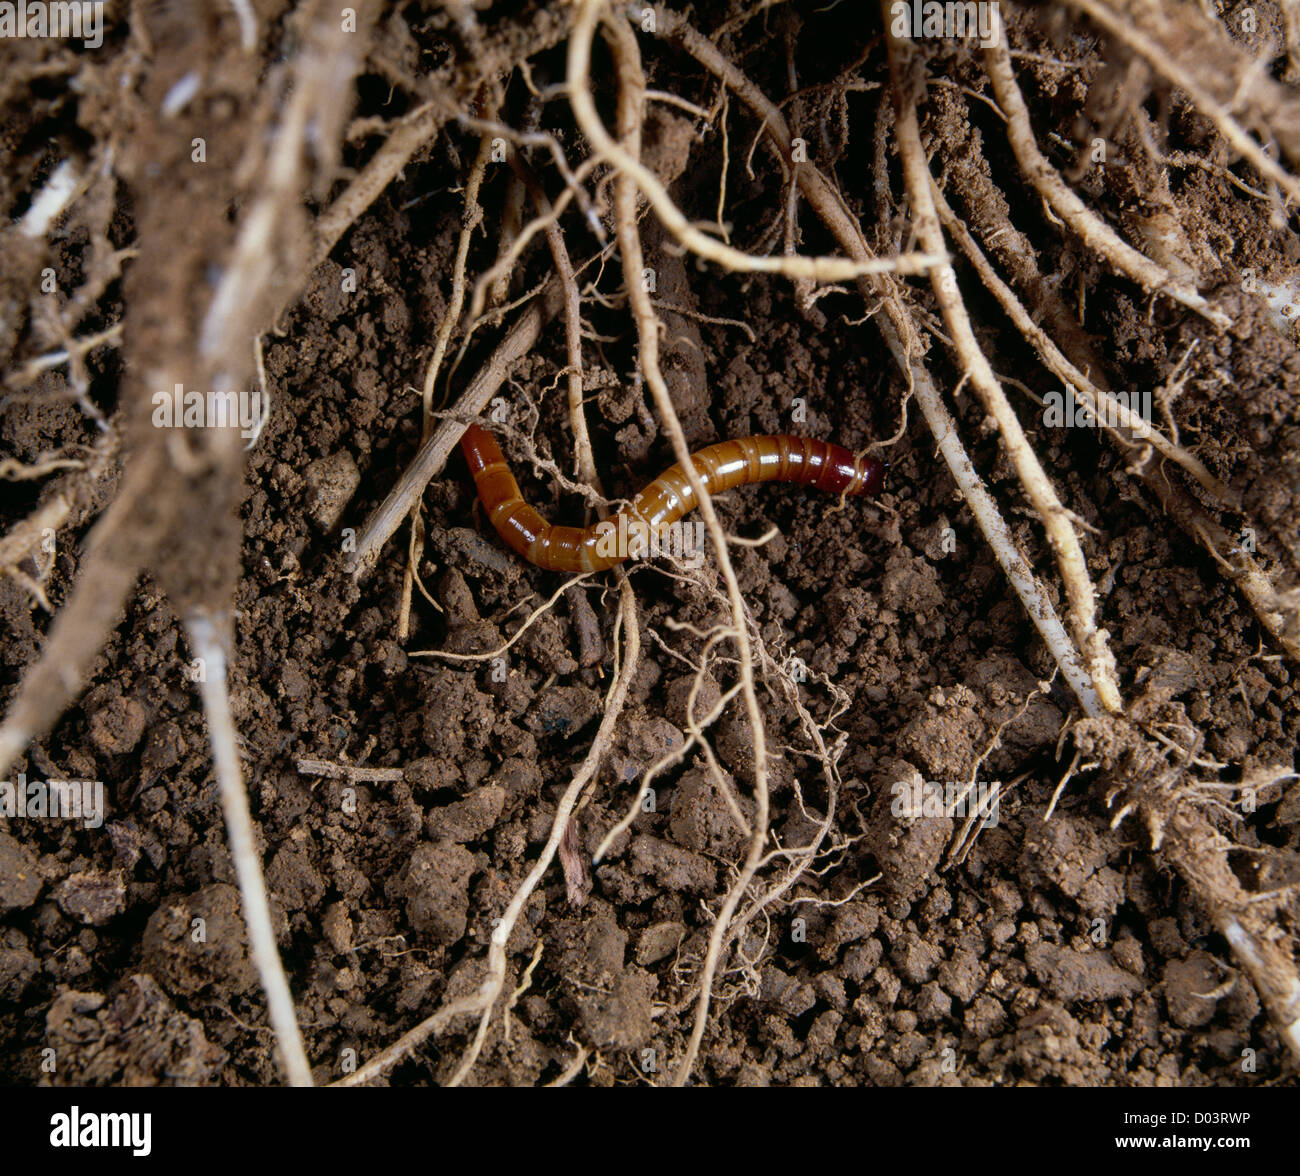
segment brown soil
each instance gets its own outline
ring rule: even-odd
[[[1079,712],[1047,653],[963,504],[913,403],[880,500],[845,503],[790,486],[747,487],[717,501],[730,533],[778,538],[731,553],[757,632],[773,653],[803,659],[802,702],[825,729],[844,786],[825,851],[790,891],[753,919],[724,960],[693,1081],[715,1085],[1293,1084],[1285,1049],[1205,906],[1136,819],[1111,828],[1114,773],[1084,761],[1045,820],[1075,745],[1061,735]],[[482,518],[458,454],[425,490],[423,581],[443,612],[415,592],[408,640],[396,637],[407,526],[366,578],[347,573],[342,549],[394,484],[421,441],[420,383],[448,297],[475,135],[451,122],[357,218],[263,342],[272,414],[245,464],[231,692],[277,934],[317,1081],[334,1081],[482,979],[489,934],[550,834],[558,798],[593,739],[617,665],[611,576],[572,590],[494,665],[411,657],[416,650],[493,651],[562,581],[509,554]],[[179,617],[190,560],[176,549],[147,565],[76,701],[19,766],[29,777],[104,780],[105,826],[0,818],[0,1080],[15,1084],[268,1084],[280,1081],[259,978],[250,961],[207,737]],[[1112,388],[1160,388],[1194,344],[1171,408],[1181,442],[1242,495],[1241,510],[1284,585],[1300,564],[1300,349],[1241,281],[1244,269],[1280,281],[1300,262],[1296,221],[1231,182],[1263,183],[1219,148],[1212,123],[1073,15],[1014,19],[1017,73],[1044,151],[1091,207],[1139,248],[1149,177],[1133,109],[1144,111],[1168,152],[1223,161],[1168,169],[1190,269],[1233,319],[1226,331],[1132,285],[1055,224],[1019,173],[975,52],[957,42],[929,43],[922,131],[949,201],[974,229],[1009,215],[1104,360]],[[89,355],[87,400],[122,428],[131,376],[198,313],[240,210],[242,124],[266,118],[265,72],[286,52],[281,4],[258,2],[259,57],[241,53],[232,8],[217,4],[197,29],[148,4],[149,45],[122,23],[92,55],[25,41],[1,44],[0,205],[19,218],[58,162],[114,144],[118,185],[56,223],[47,258],[13,232],[0,238],[0,356],[11,371],[56,345],[29,308],[31,275],[50,264],[65,295],[99,283],[71,324],[77,337],[126,321],[126,344]],[[655,781],[655,804],[592,870],[591,897],[572,907],[558,862],[532,897],[510,943],[507,1016],[498,1008],[470,1082],[529,1086],[556,1079],[582,1047],[581,1084],[665,1083],[689,1036],[703,947],[747,842],[720,788],[749,799],[755,757],[743,709],[733,702],[710,735],[718,773],[696,752]],[[1295,670],[1235,588],[1096,429],[1048,429],[1032,399],[1059,387],[967,269],[958,269],[978,334],[1063,498],[1078,518],[1127,703],[1137,714],[1194,727],[1229,782],[1265,765],[1294,768],[1300,716]],[[641,230],[665,322],[663,366],[691,446],[757,432],[800,432],[860,449],[899,430],[904,382],[849,289],[808,302],[792,281],[679,260],[650,213]],[[787,56],[806,92],[783,108],[883,254],[905,245],[898,160],[872,148],[879,107],[893,120],[880,23],[837,7],[785,5],[754,17],[719,43],[774,100],[791,93]],[[576,831],[587,856],[627,808],[646,769],[684,740],[700,631],[728,622],[712,562],[690,583],[658,562],[634,571],[644,658]],[[489,60],[530,62],[538,88],[564,79],[564,23],[546,50],[515,43],[546,21],[522,2],[480,12],[479,66],[452,18],[384,6],[355,88],[354,118],[394,119],[436,94],[464,108]],[[630,495],[673,460],[643,389],[616,256],[583,306],[588,425],[606,494]],[[13,699],[51,624],[28,586],[38,581],[57,613],[87,559],[81,544],[123,481],[117,453],[96,478],[65,472],[10,484],[1,518],[7,534],[62,485],[77,491],[50,567],[31,554],[0,582],[5,697]],[[772,847],[806,845],[828,802],[823,771],[791,700],[775,679],[760,694],[771,753]],[[63,366],[12,392],[0,422],[0,458],[86,457],[101,437]],[[1300,802],[1276,787],[1248,814],[1208,811],[1242,887],[1254,895],[1300,884]],[[718,125],[652,102],[643,155],[692,219],[715,217],[723,158]],[[764,146],[744,162],[760,124],[731,99],[725,218],[740,249],[781,252],[785,199],[779,163]],[[563,330],[553,325],[501,391],[536,454],[572,474]],[[890,813],[894,781],[1004,781],[1000,819],[952,864],[953,819]],[[975,399],[966,389],[952,402],[965,440],[1035,568],[1052,577],[1052,554]],[[648,85],[711,108],[718,85],[681,51],[642,35]],[[394,1086],[447,1081],[477,1023],[462,1016],[387,1073]],[[124,69],[143,109],[198,62],[213,83],[164,135],[116,93]],[[578,521],[584,510],[505,430],[527,496],[549,519]],[[469,280],[495,261],[510,172],[488,166]],[[401,769],[398,781],[318,779],[297,770],[299,757]],[[933,333],[926,362],[947,393],[961,378],[952,351]],[[483,325],[450,383],[456,395],[501,333]],[[703,686],[698,715],[737,680],[725,646]],[[541,236],[517,268],[519,295],[553,269]],[[540,120],[582,160],[567,103],[556,97]],[[600,248],[579,212],[561,221],[575,261]],[[795,244],[807,254],[836,248],[804,206]],[[1299,906],[1292,895],[1269,919],[1293,959]],[[381,141],[372,131],[347,141],[342,163],[360,169]],[[710,32],[746,6],[702,3],[691,21]],[[1108,168],[1071,171],[1097,135],[1117,154]],[[500,117],[520,126],[528,93],[515,71]],[[601,110],[613,126],[609,59],[594,59]],[[925,281],[910,281],[918,321],[939,325]],[[107,251],[150,249],[138,259],[98,278]],[[554,199],[564,188],[543,151],[530,157]],[[210,161],[194,175],[188,145],[203,124]],[[972,173],[990,175],[1007,202],[993,208]],[[829,88],[856,77],[882,88]]]

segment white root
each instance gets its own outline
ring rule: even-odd
[[[227,679],[227,658],[217,625],[207,616],[193,615],[187,619],[186,630],[195,655],[204,666],[200,687],[228,835],[248,936],[250,954],[267,998],[269,1018],[274,1031],[283,1070],[291,1086],[313,1086],[313,1081],[288,984],[275,941],[266,887],[253,833],[253,826],[236,750],[236,733],[230,706]]]

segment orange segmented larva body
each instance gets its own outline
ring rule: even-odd
[[[622,562],[628,556],[602,553],[602,528],[617,527],[621,517],[583,529],[549,524],[524,499],[495,439],[484,429],[470,424],[460,442],[481,501],[491,521],[508,546],[534,564],[548,570],[572,573],[605,570]],[[789,435],[757,435],[713,444],[692,455],[692,462],[710,495],[749,483],[779,481],[813,486],[833,494],[855,495],[878,493],[883,485],[884,464],[872,458],[856,459],[849,450],[826,441]],[[623,514],[655,529],[668,526],[699,505],[682,466],[674,464],[637,495]]]

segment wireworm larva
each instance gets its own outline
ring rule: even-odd
[[[630,552],[618,549],[616,538],[635,530],[659,532],[695,508],[697,500],[681,465],[672,466],[641,491],[620,515],[584,529],[550,524],[522,499],[519,487],[494,437],[482,428],[470,424],[460,444],[488,518],[511,549],[541,568],[568,573],[601,571],[622,563]],[[781,434],[748,436],[711,445],[692,455],[693,464],[710,495],[754,482],[781,481],[814,486],[831,494],[878,494],[884,482],[884,464],[873,458],[857,458],[846,448],[821,440]]]

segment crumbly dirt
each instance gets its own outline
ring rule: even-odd
[[[748,927],[721,970],[695,1081],[720,1085],[1247,1085],[1295,1081],[1256,993],[1182,879],[1132,820],[1112,829],[1106,780],[1083,765],[1045,818],[1072,751],[1060,739],[1075,707],[1035,632],[964,507],[913,405],[878,500],[844,503],[790,486],[744,487],[717,502],[728,531],[770,543],[731,549],[741,588],[763,640],[806,664],[805,703],[820,720],[841,691],[848,704],[828,731],[843,782],[831,854]],[[425,490],[422,580],[442,611],[415,592],[408,640],[397,639],[406,527],[366,579],[347,575],[340,555],[418,448],[422,373],[447,302],[474,137],[451,124],[347,231],[263,344],[273,412],[247,459],[231,694],[276,930],[317,1080],[335,1080],[482,978],[488,936],[549,835],[558,797],[592,740],[616,666],[615,595],[601,576],[562,597],[497,664],[411,656],[418,650],[496,650],[561,581],[509,554],[484,521],[459,455]],[[250,961],[206,735],[174,598],[147,572],[97,660],[87,690],[25,761],[26,776],[104,781],[105,825],[0,818],[0,1082],[266,1085],[280,1081],[260,988]],[[1295,222],[1230,182],[1210,123],[1153,81],[1134,93],[1170,150],[1222,159],[1224,167],[1169,170],[1198,286],[1221,297],[1233,324],[1222,332],[1164,299],[1148,299],[1059,229],[1021,179],[995,112],[959,87],[988,93],[976,53],[943,42],[930,48],[923,136],[957,158],[976,145],[1041,266],[1082,320],[1115,388],[1160,388],[1186,359],[1169,411],[1183,443],[1240,492],[1258,549],[1293,578],[1300,564],[1300,347],[1241,280],[1245,269],[1277,282],[1300,265]],[[558,864],[530,900],[510,942],[509,1015],[495,1017],[471,1082],[525,1086],[554,1080],[585,1047],[581,1084],[664,1082],[686,1042],[703,945],[746,841],[705,758],[695,753],[655,781],[655,800],[595,868],[586,904],[571,908]],[[1062,497],[1087,527],[1083,543],[1129,700],[1143,699],[1191,721],[1229,772],[1296,763],[1297,675],[1235,589],[1095,429],[1048,429],[1034,401],[1056,386],[970,273],[958,267],[979,333]],[[856,295],[835,291],[811,303],[786,279],[728,273],[677,256],[649,214],[642,232],[663,305],[666,376],[690,443],[787,430],[861,449],[898,431],[904,388]],[[116,249],[147,231],[189,245],[176,280],[200,284],[212,241],[230,238],[225,198],[151,194],[144,156],[160,149],[113,124],[113,71],[20,42],[3,45],[0,203],[17,218],[58,159],[113,137],[130,176],[102,229]],[[1085,200],[1138,245],[1143,181],[1137,132],[1117,104],[1123,57],[1058,16],[1014,22],[1018,74],[1045,152],[1067,173],[1098,133],[1114,137],[1118,160],[1070,179]],[[645,651],[615,738],[577,820],[587,855],[627,809],[643,771],[685,740],[696,637],[726,620],[710,564],[690,583],[657,563],[634,572]],[[587,418],[606,494],[630,496],[672,460],[635,372],[635,338],[624,307],[585,301]],[[752,19],[722,44],[773,98],[788,96],[787,50],[804,87],[855,74],[888,83],[877,20],[789,5]],[[884,252],[897,247],[900,224],[878,220],[876,185],[902,192],[892,147],[880,177],[872,132],[888,88],[837,92],[811,88],[785,109]],[[359,85],[355,116],[393,118],[415,105],[409,80],[461,48],[448,21],[385,8]],[[778,688],[764,693],[776,840],[801,846],[826,809],[826,788],[796,711]],[[0,414],[0,457],[85,454],[99,437],[62,368],[45,372]],[[766,147],[744,162],[758,123],[731,101],[725,218],[739,247],[780,251],[786,189]],[[723,162],[720,137],[678,108],[652,104],[643,150],[691,217],[714,217]],[[549,328],[502,392],[539,456],[573,470],[560,327]],[[1260,893],[1300,883],[1300,805],[1292,788],[1224,828],[1242,884]],[[960,818],[892,809],[894,783],[972,779],[1006,783],[998,819],[954,862]],[[962,432],[1034,566],[1050,570],[1052,556],[972,395],[954,401]],[[49,568],[24,562],[57,611],[78,572],[81,542],[119,482],[116,460],[80,496]],[[4,687],[11,698],[51,623],[21,578],[0,578]],[[34,265],[11,234],[0,262],[1,351],[13,368],[37,353],[18,287]],[[386,1074],[394,1086],[447,1081],[475,1028],[463,1017]],[[752,814],[753,744],[735,702],[710,734],[721,778]],[[682,53],[646,42],[648,84],[709,108],[717,87]],[[579,520],[584,510],[504,433],[527,497],[550,519]],[[470,277],[495,260],[509,173],[489,169]],[[94,235],[73,217],[51,253],[64,290],[89,280]],[[154,102],[198,49],[156,32],[140,73]],[[259,70],[245,63],[207,101],[222,127],[256,110]],[[88,398],[110,416],[134,348],[91,353]],[[113,276],[76,326],[82,336],[130,316],[130,282]],[[299,756],[401,771],[396,781],[311,777],[296,770]],[[42,480],[9,483],[2,514],[6,533],[41,503]],[[927,361],[946,390],[960,381],[950,351],[933,335]],[[954,166],[945,194],[973,226],[984,218]],[[542,244],[524,254],[516,294],[551,272]],[[697,716],[736,680],[723,659],[702,686]],[[459,391],[496,336],[483,327],[451,382]],[[533,60],[537,85],[563,79],[563,44]],[[577,259],[599,247],[578,214],[562,222]],[[564,102],[553,101],[541,120],[580,152]],[[798,248],[831,251],[821,227],[801,208]],[[123,25],[92,61],[142,51]],[[523,3],[478,16],[496,32],[532,11]],[[520,124],[527,91],[515,76],[502,117]],[[709,2],[692,19],[709,31],[735,13]],[[359,168],[374,147],[347,145],[343,162]],[[616,260],[599,280],[602,296],[619,292]],[[229,9],[213,6],[212,24],[232,36]],[[1278,933],[1295,936],[1294,897]],[[254,5],[273,29],[281,6]],[[263,67],[283,50],[269,34]]]

